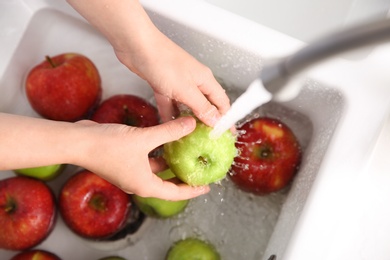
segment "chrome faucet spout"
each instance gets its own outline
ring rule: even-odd
[[[322,38],[304,47],[291,55],[280,59],[272,63],[266,64],[261,72],[259,77],[252,82],[244,93],[233,103],[231,108],[219,121],[214,128],[211,134],[212,137],[217,137],[249,113],[255,108],[273,99],[277,101],[287,101],[295,97],[298,92],[297,84],[287,84],[291,78],[308,67],[337,54],[373,44],[378,44],[383,42],[390,38],[390,19],[387,19],[361,25],[348,29],[337,32]]]
[[[276,94],[284,88],[291,77],[302,71],[308,67],[314,65],[319,62],[338,54],[363,47],[382,43],[390,39],[390,19],[381,20],[363,24],[336,32],[321,38],[306,46],[289,56],[280,59],[273,63],[265,65],[260,75],[260,79],[261,79],[265,88],[272,94]]]

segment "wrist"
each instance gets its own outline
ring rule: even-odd
[[[65,163],[70,164],[76,165],[84,168],[88,168],[90,164],[90,161],[93,161],[93,156],[94,152],[96,152],[98,144],[104,140],[97,135],[96,130],[97,123],[87,120],[83,120],[73,123],[69,128],[66,137],[61,141],[63,149],[62,155]]]
[[[74,146],[81,137],[77,130],[78,126],[73,123],[54,121],[38,118],[27,117],[23,116],[0,113],[0,120],[3,124],[0,124],[0,144],[0,169],[8,170],[41,166],[56,164],[62,164],[73,163],[74,159],[74,151],[78,149]]]

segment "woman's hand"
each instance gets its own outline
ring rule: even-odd
[[[146,197],[153,197],[170,200],[180,200],[192,198],[207,193],[210,187],[191,187],[176,180],[165,181],[154,174],[166,168],[164,160],[153,159],[148,156],[151,151],[165,143],[176,140],[192,132],[196,125],[195,119],[191,117],[182,117],[157,126],[142,128],[137,128],[119,124],[100,124],[87,120],[72,123],[8,114],[0,113],[0,144],[0,170],[8,170],[58,164],[71,164],[80,166],[93,172],[117,186],[128,193],[133,193]]]
[[[156,29],[152,38],[148,42],[151,46],[146,45],[135,53],[131,50],[116,50],[118,59],[141,77],[146,79],[155,92],[155,96],[162,120],[165,122],[174,118],[174,110],[172,106],[172,99],[188,106],[197,117],[207,125],[212,126],[218,121],[222,114],[226,113],[230,106],[229,100],[224,90],[216,80],[213,75],[211,70],[182,49]]]
[[[197,196],[208,191],[208,187],[196,188],[161,180],[154,175],[152,171],[157,165],[152,161],[148,159],[147,155],[153,148],[170,141],[175,140],[191,132],[195,126],[194,119],[182,118],[172,121],[174,114],[173,101],[181,103],[189,107],[198,118],[209,126],[214,126],[219,119],[230,107],[229,100],[224,90],[215,79],[210,69],[202,64],[159,31],[150,19],[138,0],[125,0],[121,1],[103,0],[98,1],[90,0],[67,0],[89,23],[97,28],[111,43],[119,60],[132,71],[147,81],[154,90],[158,108],[164,124],[150,128],[140,129],[125,126],[111,125],[98,126],[88,123],[88,127],[92,127],[100,135],[92,141],[96,142],[90,149],[91,157],[79,157],[78,164],[97,173],[129,193],[136,193],[142,196],[151,196],[160,198],[178,200]]]
[[[194,130],[196,124],[194,118],[190,117],[183,117],[154,127],[142,128],[137,128],[116,124],[98,124],[91,121],[81,121],[76,124],[82,125],[86,134],[84,145],[79,149],[80,153],[75,156],[74,163],[83,167],[99,175],[128,193],[133,193],[145,197],[155,197],[170,200],[178,200],[189,199],[206,193],[210,190],[208,186],[196,187],[191,187],[185,184],[174,181],[165,181],[158,177],[155,173],[163,170],[165,166],[164,161],[154,158],[149,158],[148,154],[154,149],[165,143],[176,140],[188,134]]]
[[[172,119],[173,114],[172,99],[190,107],[196,116],[207,125],[214,126],[216,122],[230,107],[229,100],[224,90],[215,79],[210,69],[202,64],[158,30],[152,22],[138,0],[117,1],[107,0],[96,1],[92,0],[79,1],[75,0],[66,0],[94,26],[100,30],[111,43],[119,60],[132,71],[147,81],[154,90],[159,111],[164,122]]]

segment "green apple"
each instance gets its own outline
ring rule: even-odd
[[[107,257],[101,258],[98,260],[127,260],[125,258],[116,256],[109,256]]]
[[[151,197],[142,197],[134,194],[132,197],[134,202],[143,213],[151,217],[162,218],[168,218],[178,214],[184,210],[188,204],[189,200],[174,201],[165,200]],[[161,178],[165,180],[170,179],[175,177],[175,176],[170,169],[166,170],[156,174]]]
[[[226,175],[237,153],[235,142],[236,139],[229,129],[217,138],[211,138],[209,135],[213,129],[198,120],[194,131],[188,135],[176,141],[171,142],[164,145],[164,157],[173,173],[182,181],[192,186],[196,186],[207,185],[222,180]]]
[[[53,179],[59,175],[65,167],[65,165],[61,164],[54,164],[56,165],[40,166],[41,167],[26,168],[13,170],[16,174],[31,177],[45,181],[48,181]]]
[[[220,256],[214,247],[214,246],[202,240],[195,238],[186,238],[188,239],[181,240],[177,242],[169,249],[167,254],[165,260],[187,260],[191,259],[202,260],[219,260]]]

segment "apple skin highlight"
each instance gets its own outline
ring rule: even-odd
[[[230,131],[226,131],[219,138],[210,138],[209,134],[214,129],[199,121],[198,120],[194,131],[188,135],[176,141],[171,142],[164,145],[164,156],[168,165],[177,178],[191,186],[202,186],[217,182],[225,178],[237,153],[235,145],[236,139]]]

